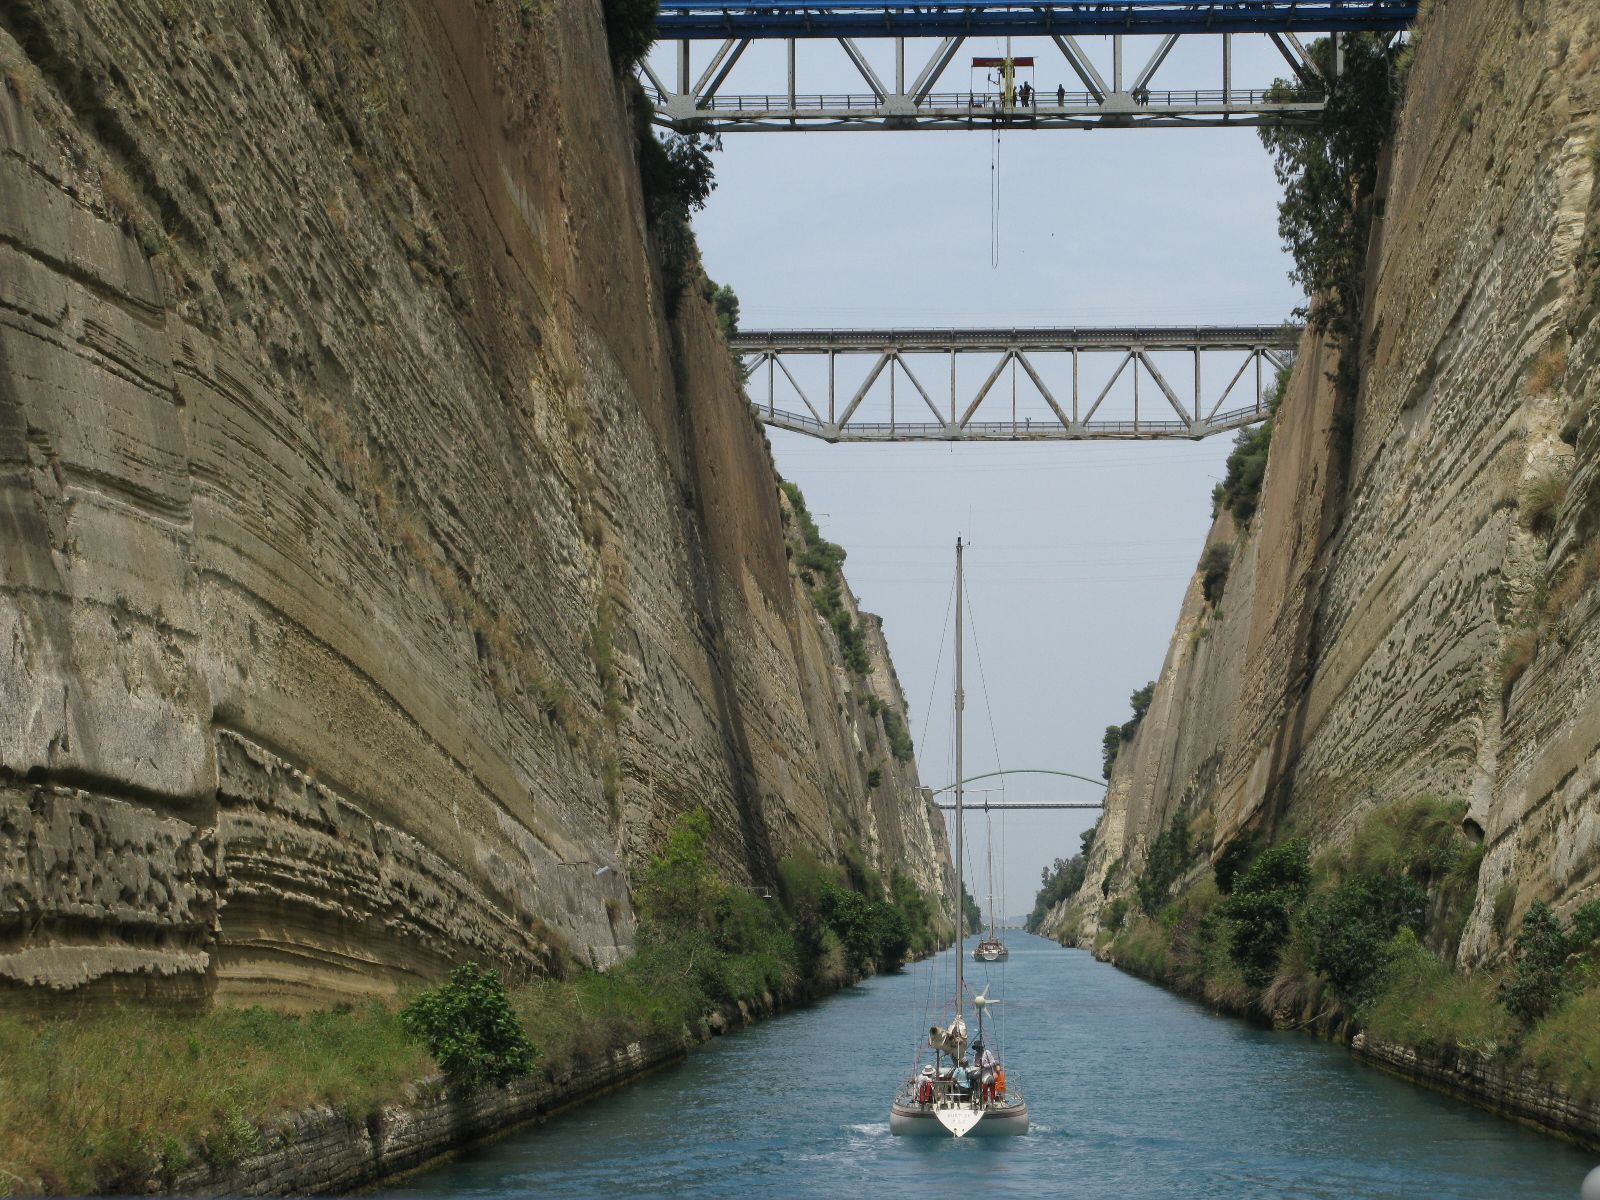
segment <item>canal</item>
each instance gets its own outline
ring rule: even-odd
[[[953,1196],[1406,1198],[1575,1197],[1592,1160],[1568,1146],[1361,1066],[1342,1049],[1300,1034],[1268,1031],[1223,1017],[1049,941],[1013,932],[1009,965],[988,968],[1004,998],[1005,1064],[1029,1101],[1034,1126],[1029,1137],[996,1141],[897,1139],[888,1134],[887,1105],[910,1061],[932,985],[949,971],[949,954],[707,1045],[679,1066],[411,1180],[391,1194],[505,1196],[815,1196],[849,1200]]]

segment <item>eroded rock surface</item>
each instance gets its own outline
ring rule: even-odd
[[[300,1004],[392,991],[472,954],[526,974],[562,946],[604,965],[632,943],[629,876],[683,811],[706,808],[725,873],[767,884],[779,857],[802,849],[837,858],[852,841],[932,889],[946,860],[941,822],[915,791],[915,768],[893,762],[864,698],[902,703],[880,640],[870,677],[853,677],[789,565],[771,458],[739,392],[710,310],[693,294],[669,321],[647,241],[626,94],[610,75],[598,4],[507,0],[320,3],[17,0],[0,10],[0,857],[0,980],[32,997],[130,994]]]
[[[1497,929],[1491,911],[1501,888],[1512,889],[1514,918],[1540,897],[1566,911],[1600,894],[1600,425],[1600,284],[1600,11],[1583,0],[1549,0],[1508,10],[1494,0],[1443,0],[1428,6],[1391,155],[1368,262],[1367,329],[1348,474],[1341,467],[1333,350],[1308,336],[1276,424],[1261,506],[1242,540],[1224,513],[1209,540],[1239,543],[1220,607],[1205,602],[1197,575],[1187,596],[1148,715],[1117,761],[1085,888],[1046,924],[1058,930],[1074,902],[1091,937],[1101,906],[1132,889],[1151,843],[1182,805],[1216,852],[1241,832],[1309,834],[1319,846],[1339,842],[1376,803],[1428,795],[1462,800],[1487,849],[1463,951],[1467,963],[1497,957],[1516,921]],[[1532,519],[1533,499],[1549,480],[1564,485],[1545,524]]]

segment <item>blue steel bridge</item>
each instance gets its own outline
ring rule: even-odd
[[[828,130],[1028,129],[1253,126],[1314,121],[1324,105],[1330,80],[1343,67],[1337,37],[1331,63],[1322,65],[1307,51],[1307,38],[1367,31],[1391,38],[1416,20],[1417,0],[1079,0],[924,2],[909,0],[830,0],[789,4],[774,0],[660,0],[657,49],[641,68],[641,80],[654,103],[657,122],[670,128],[719,133]],[[1026,38],[1043,52],[1015,55],[1014,83],[1037,86],[1028,104],[992,68],[995,39]],[[1173,62],[1202,63],[1205,79],[1168,84]],[[812,76],[836,82],[842,70],[852,82],[847,89],[817,87]],[[977,38],[990,56],[963,54]],[[1182,43],[1202,42],[1203,51],[1174,53]],[[774,52],[750,54],[758,43],[773,43]]]

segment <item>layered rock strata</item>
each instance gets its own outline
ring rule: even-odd
[[[1543,898],[1564,912],[1600,895],[1600,428],[1594,410],[1600,391],[1600,12],[1582,0],[1518,4],[1515,16],[1493,0],[1441,0],[1428,6],[1388,161],[1371,245],[1358,398],[1343,413],[1331,381],[1336,354],[1322,339],[1308,335],[1278,416],[1260,508],[1246,530],[1220,515],[1207,542],[1235,547],[1221,603],[1207,603],[1197,576],[1189,588],[1148,715],[1117,761],[1084,889],[1046,924],[1059,931],[1070,909],[1088,938],[1108,901],[1131,892],[1151,843],[1182,807],[1216,853],[1242,832],[1270,836],[1307,833],[1319,847],[1340,842],[1375,804],[1427,795],[1461,800],[1486,852],[1461,958],[1469,965],[1498,958],[1530,902]],[[1495,898],[1512,902],[1497,924]]]
[[[0,919],[0,983],[18,1003],[128,996],[306,1005],[398,991],[472,955],[524,976],[565,952],[604,966],[632,943],[629,877],[683,811],[705,808],[724,875],[767,885],[781,856],[805,850],[835,860],[853,843],[932,890],[943,880],[943,827],[859,698],[901,704],[881,643],[867,678],[854,677],[788,561],[773,468],[707,304],[691,294],[670,318],[648,239],[626,91],[611,74],[597,1],[441,0],[187,4],[170,0],[17,0],[0,10]]]

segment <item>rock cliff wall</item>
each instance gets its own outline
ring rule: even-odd
[[[19,1001],[128,995],[300,1005],[397,990],[471,954],[523,975],[564,950],[604,965],[631,944],[630,874],[684,810],[706,808],[725,873],[764,884],[783,855],[805,849],[836,859],[852,841],[934,889],[947,856],[939,816],[915,793],[915,767],[893,764],[859,696],[901,702],[880,639],[867,679],[853,678],[789,564],[774,471],[708,307],[692,294],[669,320],[649,247],[626,92],[610,72],[598,0],[220,0],[16,0],[0,12],[0,983]]]
[[[1368,253],[1366,325],[1347,470],[1340,443],[1350,436],[1330,379],[1336,351],[1308,335],[1277,421],[1260,509],[1245,531],[1221,515],[1208,539],[1236,547],[1222,602],[1207,604],[1197,575],[1188,592],[1148,716],[1117,762],[1085,886],[1075,901],[1092,936],[1101,906],[1132,889],[1150,844],[1182,806],[1216,853],[1240,832],[1310,835],[1316,844],[1337,843],[1375,803],[1429,795],[1466,801],[1468,828],[1487,843],[1477,900],[1461,949],[1467,963],[1498,957],[1527,904],[1543,897],[1564,912],[1600,893],[1600,421],[1593,416],[1600,391],[1600,11],[1585,0],[1441,0],[1426,6]],[[1491,909],[1505,887],[1515,896],[1510,920],[1497,928]],[[1067,903],[1046,927],[1061,928]]]

